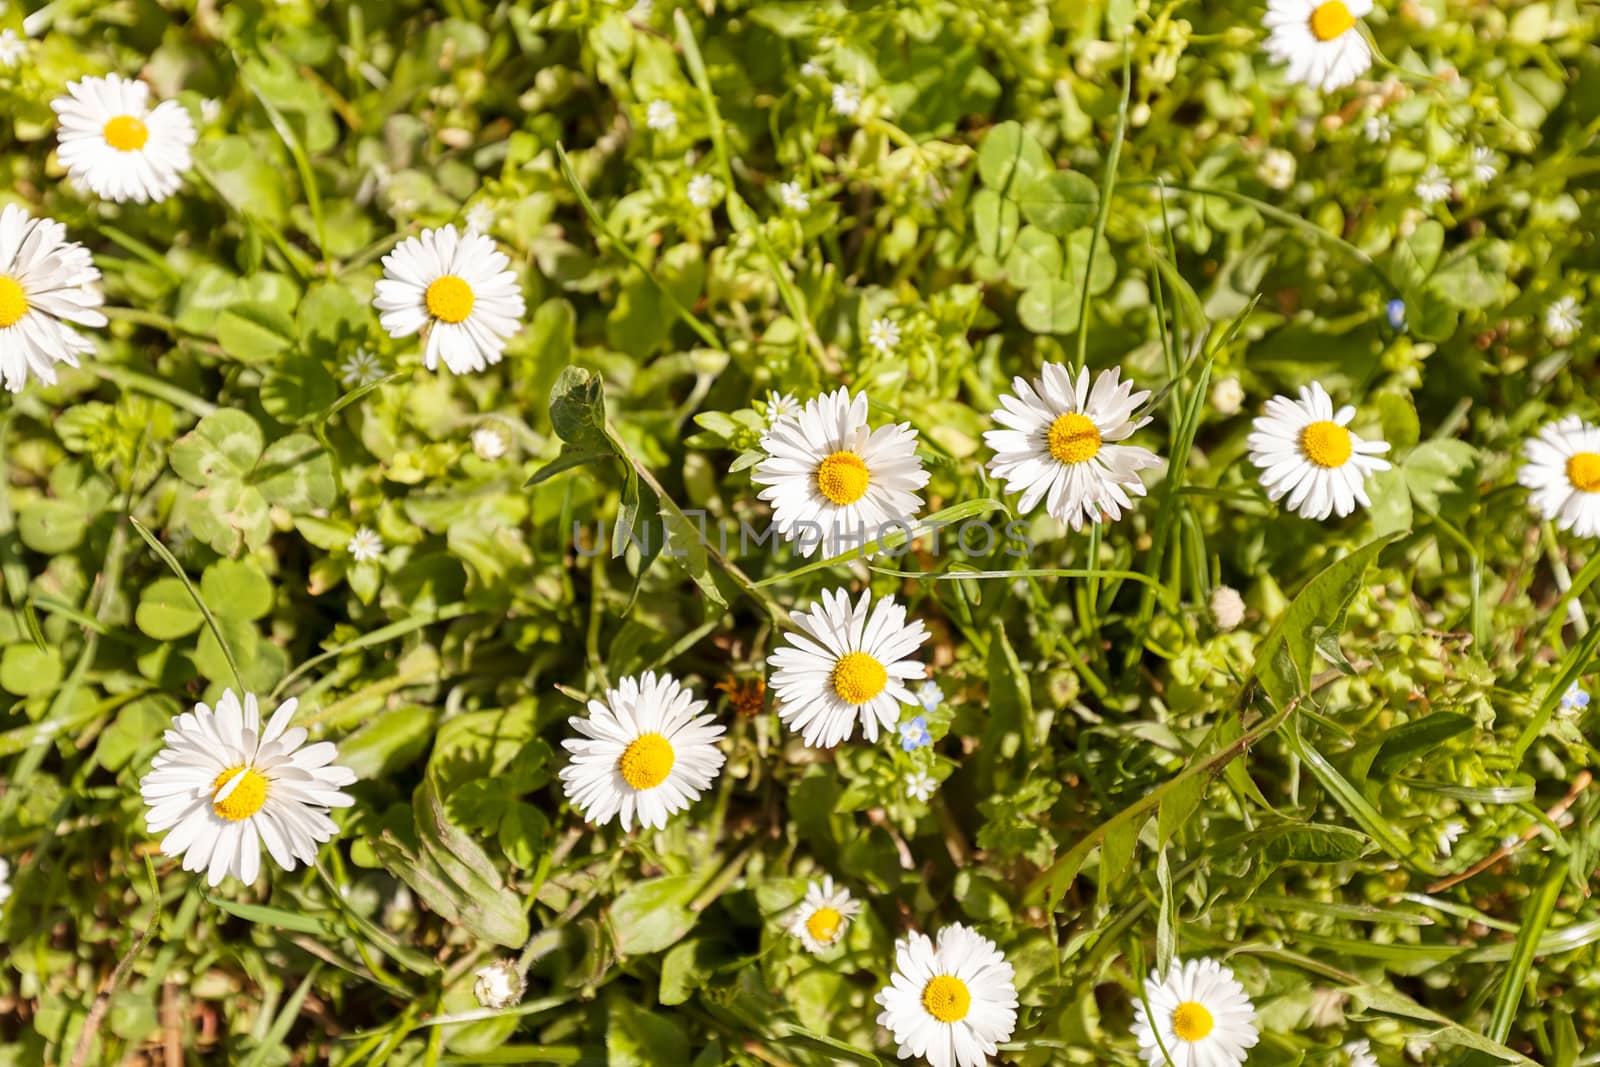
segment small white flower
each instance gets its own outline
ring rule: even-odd
[[[1423,1061],[1433,1049],[1432,1042],[1424,1038],[1409,1038],[1405,1041],[1404,1050],[1407,1057],[1419,1063]]]
[[[1363,124],[1363,133],[1367,141],[1376,144],[1387,144],[1391,141],[1393,127],[1392,120],[1389,114],[1385,112],[1379,112],[1366,118]]]
[[[1422,202],[1430,205],[1444,201],[1451,196],[1453,188],[1452,183],[1439,166],[1435,164],[1428,167],[1418,178],[1415,185],[1415,193]]]
[[[781,393],[776,390],[770,390],[765,400],[767,427],[772,428],[782,419],[798,415],[802,409],[798,401],[792,393]]]
[[[1209,600],[1209,609],[1217,629],[1223,631],[1232,631],[1244,620],[1245,604],[1238,591],[1228,585],[1218,585],[1213,590]]]
[[[833,111],[843,117],[851,117],[857,113],[861,104],[861,89],[851,82],[841,82],[833,87],[831,95]]]
[[[641,827],[661,829],[672,815],[688,808],[716,779],[726,758],[717,745],[725,730],[704,712],[706,705],[670,675],[647,672],[638,677],[626,677],[605,693],[605,701],[589,700],[586,716],[569,718],[569,726],[582,736],[563,740],[563,747],[572,754],[572,761],[559,772],[566,798],[593,824],[603,825],[618,817],[624,831],[631,830],[636,818]]]
[[[384,366],[376,356],[364,348],[359,348],[350,355],[340,367],[341,381],[345,386],[354,388],[364,386],[380,380],[385,374]]]
[[[12,894],[12,887],[10,883],[10,864],[0,857],[0,904],[4,903]]]
[[[1017,376],[991,418],[1003,428],[984,432],[985,441],[996,454],[987,466],[992,475],[1005,481],[1007,491],[1022,493],[1018,510],[1030,513],[1042,500],[1049,515],[1079,531],[1085,522],[1115,521],[1132,505],[1132,497],[1147,493],[1137,472],[1160,464],[1154,453],[1142,447],[1120,443],[1151,419],[1133,417],[1136,410],[1149,396],[1148,391],[1134,391],[1133,382],[1121,380],[1119,368],[1101,371],[1090,388],[1090,372],[1085,366],[1075,378],[1064,364],[1047,363],[1033,383]]]
[[[98,284],[101,276],[86,248],[65,238],[65,226],[49,218],[32,219],[25,210],[13,204],[0,211],[0,375],[8,392],[20,392],[31,375],[48,385],[57,382],[56,364],[79,365],[79,357],[93,353],[94,345],[73,327],[102,327],[108,320],[99,310],[104,300]]]
[[[1575,297],[1568,295],[1560,298],[1547,305],[1544,314],[1544,330],[1556,343],[1565,344],[1574,339],[1582,327],[1582,316],[1580,306]]]
[[[894,352],[901,340],[901,330],[898,324],[887,318],[882,317],[874,319],[868,326],[868,344],[881,355],[887,356]]]
[[[488,233],[492,228],[497,217],[499,205],[490,200],[481,200],[476,203],[466,212],[464,220],[467,233]]]
[[[58,158],[72,180],[82,184],[99,197],[114,201],[163,201],[177,191],[192,162],[190,151],[197,135],[187,110],[176,101],[165,101],[152,108],[149,104],[149,85],[112,74],[103,78],[88,77],[67,84],[67,95],[56,98],[50,105],[59,115]]]
[[[1450,821],[1443,825],[1439,830],[1436,836],[1437,849],[1442,858],[1451,856],[1454,844],[1465,832],[1467,828],[1464,824],[1458,821]]]
[[[317,846],[338,833],[328,809],[351,806],[355,800],[341,789],[357,780],[352,770],[332,763],[339,753],[332,742],[305,745],[308,733],[304,727],[288,728],[298,703],[293,698],[280,705],[263,728],[256,695],[246,692],[242,704],[231,689],[225,690],[215,710],[202,703],[176,718],[164,735],[166,743],[140,783],[149,833],[169,831],[160,846],[163,856],[183,856],[183,870],[206,873],[209,886],[217,886],[229,873],[248,885],[257,881],[262,845],[284,871],[315,862]]]
[[[477,970],[473,990],[475,998],[481,1007],[488,1009],[502,1009],[515,1006],[522,1001],[526,987],[525,979],[511,959],[499,959]]]
[[[929,678],[918,687],[914,695],[925,711],[932,713],[941,705],[944,699],[944,694],[939,685],[933,679]]]
[[[821,65],[814,60],[808,60],[801,65],[800,74],[803,78],[821,78],[825,76],[825,72]]]
[[[1481,184],[1486,184],[1493,181],[1499,174],[1499,162],[1494,152],[1486,146],[1475,146],[1471,153],[1471,161],[1474,178]]]
[[[384,542],[378,534],[369,527],[360,526],[347,543],[347,550],[357,563],[380,561],[385,551]]]
[[[1163,980],[1153,970],[1143,985],[1144,996],[1136,1001],[1132,1032],[1149,1067],[1167,1067],[1169,1055],[1174,1067],[1228,1067],[1246,1062],[1249,1050],[1259,1041],[1252,1003],[1231,970],[1211,958],[1176,962]]]
[[[1246,395],[1239,379],[1231,377],[1217,380],[1213,385],[1210,396],[1211,405],[1221,415],[1228,417],[1235,415],[1241,410]]]
[[[1389,462],[1378,457],[1391,447],[1381,440],[1366,441],[1347,430],[1356,410],[1348,405],[1335,412],[1330,397],[1320,384],[1315,382],[1299,391],[1299,400],[1277,395],[1266,403],[1266,414],[1255,419],[1247,443],[1250,461],[1262,471],[1260,482],[1273,502],[1288,497],[1287,508],[1308,519],[1323,520],[1332,515],[1347,516],[1359,505],[1372,506],[1363,482],[1373,473],[1391,468]]]
[[[27,54],[27,41],[10,29],[0,31],[0,68],[12,68],[18,65]]]
[[[715,202],[718,190],[716,181],[709,173],[696,174],[687,184],[686,194],[689,201],[694,207],[701,208],[709,207]]]
[[[629,18],[635,21],[647,21],[653,13],[653,0],[639,0],[629,9]]]
[[[1580,537],[1600,536],[1600,427],[1584,422],[1578,415],[1569,415],[1545,427],[1524,443],[1523,452],[1526,461],[1518,473],[1518,483],[1530,490],[1530,504],[1547,520],[1554,520],[1559,528]]]
[[[374,305],[380,312],[380,325],[395,339],[426,331],[424,362],[428,369],[435,370],[441,359],[452,372],[459,374],[480,370],[501,360],[507,339],[519,329],[526,305],[507,256],[486,236],[476,233],[461,234],[452,224],[404,240],[395,250],[383,257],[384,278],[376,283]]]
[[[204,97],[199,102],[199,110],[202,121],[208,125],[216,123],[221,116],[222,102],[216,98]]]
[[[896,967],[890,984],[874,997],[883,1010],[876,1021],[895,1037],[898,1057],[923,1056],[932,1067],[986,1067],[988,1056],[996,1054],[1000,1043],[1010,1040],[1017,1020],[1017,1001],[1013,968],[993,942],[962,924],[953,924],[940,931],[936,942],[919,933],[912,933],[896,943]]]
[[[775,529],[802,555],[810,556],[821,549],[827,558],[838,554],[846,548],[877,540],[889,525],[910,523],[923,504],[917,493],[930,479],[916,453],[917,435],[907,422],[871,430],[867,421],[869,403],[865,393],[853,396],[844,387],[808,402],[798,416],[773,423],[759,443],[768,456],[753,469],[752,482],[763,487],[759,497],[772,504]]]
[[[809,210],[810,204],[810,197],[801,187],[798,182],[791,181],[781,183],[779,189],[780,198],[784,206],[789,210],[796,213],[803,213]]]
[[[821,882],[810,882],[803,900],[787,926],[790,933],[801,940],[807,950],[816,955],[824,954],[843,939],[852,918],[859,913],[860,906],[843,887],[835,887],[831,876],[825,876]]]
[[[1378,1061],[1371,1049],[1370,1042],[1365,1038],[1345,1044],[1344,1049],[1349,1067],[1379,1067]]]
[[[471,435],[471,442],[475,455],[486,461],[494,461],[503,457],[509,449],[509,441],[505,432],[498,427],[491,425],[483,425],[474,430]]]
[[[780,718],[788,728],[800,732],[806,746],[830,748],[850,738],[859,722],[868,741],[876,743],[880,729],[893,730],[902,706],[918,703],[906,683],[926,676],[923,665],[911,657],[929,636],[921,620],[908,622],[905,608],[890,595],[873,604],[870,591],[864,591],[853,605],[846,590],[825,591],[809,611],[790,613],[796,628],[767,659]]]
[[[1280,191],[1288,189],[1293,181],[1296,169],[1296,161],[1293,155],[1283,149],[1273,148],[1266,151],[1257,167],[1256,173],[1269,188]]]
[[[647,108],[647,124],[650,129],[665,133],[670,133],[676,129],[678,120],[675,110],[669,102],[662,100],[655,100],[650,102]]]
[[[920,802],[927,802],[938,788],[938,782],[932,776],[922,772],[913,772],[908,775],[905,780],[905,788],[908,795]]]
[[[1331,93],[1353,82],[1369,68],[1372,59],[1371,50],[1358,27],[1358,20],[1372,11],[1372,0],[1270,0],[1263,25],[1270,31],[1264,49],[1273,58],[1288,65],[1286,76],[1290,82],[1307,85]]]

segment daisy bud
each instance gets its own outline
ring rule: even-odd
[[[1241,410],[1245,395],[1242,385],[1236,378],[1226,378],[1218,381],[1213,385],[1210,398],[1212,406],[1220,414],[1226,417],[1234,416]]]
[[[1209,600],[1209,609],[1216,627],[1222,631],[1232,631],[1243,621],[1245,606],[1239,593],[1230,586],[1220,585],[1214,589]]]
[[[527,982],[510,959],[500,959],[480,969],[475,973],[474,996],[482,1007],[490,1009],[508,1008],[520,1004],[525,992]]]

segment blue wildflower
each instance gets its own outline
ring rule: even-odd
[[[942,702],[944,695],[938,684],[931,679],[927,679],[913,694],[925,710],[930,713],[936,710]]]
[[[1386,316],[1389,326],[1396,331],[1401,331],[1405,329],[1407,324],[1406,311],[1407,311],[1405,301],[1399,298],[1395,298],[1388,301],[1386,308]]]
[[[1581,711],[1589,705],[1591,698],[1589,694],[1574,682],[1562,697],[1560,703],[1563,708],[1572,711]]]
[[[932,744],[932,739],[927,727],[926,719],[920,715],[907,722],[901,723],[899,727],[900,742],[903,750],[908,752]]]

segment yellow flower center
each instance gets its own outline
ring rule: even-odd
[[[887,683],[888,675],[885,666],[871,655],[858,651],[848,653],[838,660],[832,674],[832,684],[837,694],[844,700],[853,705],[861,705],[881,694]]]
[[[831,944],[839,937],[843,927],[843,916],[839,911],[831,907],[822,907],[814,911],[805,924],[808,931],[815,940],[824,944]]]
[[[0,327],[9,327],[14,325],[24,317],[29,309],[25,291],[19,282],[8,276],[0,276]]]
[[[641,735],[630,743],[619,760],[618,767],[623,778],[630,787],[639,791],[655,788],[667,778],[675,763],[675,755],[671,743],[663,736],[654,732]]]
[[[470,286],[460,278],[452,275],[444,275],[432,282],[426,290],[425,300],[428,311],[434,318],[450,323],[461,323],[471,314],[475,301],[475,296]]]
[[[148,141],[149,131],[144,121],[131,115],[121,115],[108,120],[103,129],[103,135],[109,146],[121,152],[128,152],[142,149]]]
[[[1566,470],[1569,481],[1574,488],[1587,493],[1600,492],[1600,454],[1592,452],[1582,452],[1572,455],[1567,462]],[[0,322],[9,325],[1,316]]]
[[[1066,413],[1056,418],[1048,432],[1048,446],[1053,457],[1063,464],[1078,464],[1093,458],[1101,448],[1102,438],[1098,429],[1090,419],[1080,413]]]
[[[870,479],[870,472],[861,457],[850,451],[839,451],[828,456],[818,466],[816,475],[819,491],[836,505],[847,505],[858,501],[866,492]]]
[[[217,776],[212,783],[213,799],[213,808],[216,814],[229,821],[238,822],[254,815],[263,807],[267,794],[268,780],[256,770],[244,764],[226,769]],[[226,797],[218,798],[224,786],[242,772],[243,776]]]
[[[1343,427],[1332,421],[1323,420],[1311,423],[1301,433],[1301,446],[1305,457],[1318,466],[1329,469],[1341,467],[1349,460],[1353,450],[1351,433]]]
[[[950,975],[941,975],[932,978],[924,988],[922,999],[923,1006],[932,1016],[941,1022],[948,1023],[958,1022],[968,1014],[971,998],[967,985],[962,980]]]
[[[1189,1000],[1178,1005],[1173,1014],[1172,1021],[1173,1030],[1177,1037],[1187,1042],[1199,1041],[1209,1035],[1214,1028],[1214,1020],[1212,1015],[1203,1005]]]
[[[1357,20],[1343,0],[1329,0],[1319,5],[1312,13],[1310,23],[1313,34],[1321,41],[1325,42],[1334,40],[1352,28]]]

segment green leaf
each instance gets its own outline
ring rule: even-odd
[[[1427,513],[1436,514],[1439,510],[1441,496],[1448,493],[1475,489],[1474,481],[1461,475],[1476,464],[1477,450],[1466,442],[1454,440],[1431,440],[1419,444],[1406,458],[1401,467],[1406,485],[1417,507]]]
[[[143,589],[135,615],[135,623],[144,634],[157,640],[170,641],[184,637],[198,630],[204,621],[204,617],[182,581],[176,578],[160,578]]]
[[[1044,334],[1067,335],[1077,331],[1083,292],[1081,283],[1058,277],[1032,285],[1022,292],[1017,305],[1018,317],[1024,327],[1035,333]]]
[[[218,616],[247,620],[260,619],[271,612],[274,595],[272,583],[253,562],[246,560],[232,560],[224,559],[214,564],[204,572],[200,586],[202,597]],[[184,600],[189,600],[185,591]]]
[[[1340,862],[1357,858],[1367,851],[1370,841],[1365,835],[1343,827],[1305,823],[1286,823],[1247,834],[1245,840],[1252,849],[1259,849],[1270,860],[1276,863],[1295,861],[1314,863]]]
[[[330,507],[336,498],[332,461],[316,439],[307,434],[297,433],[285,436],[272,443],[262,455],[252,479],[266,501],[296,513]]]
[[[287,312],[273,305],[242,303],[226,307],[216,320],[215,330],[219,345],[229,356],[248,364],[272,363],[293,344],[294,322]]]
[[[1048,233],[1062,238],[1094,222],[1098,207],[1099,189],[1091,178],[1074,171],[1058,171],[1020,185],[1016,198],[1024,219]]]
[[[599,376],[581,367],[570,366],[563,370],[551,391],[550,416],[554,430],[563,441],[588,449],[599,447],[605,440],[605,408],[602,382]]]
[[[1048,156],[1035,138],[1017,121],[1006,121],[990,128],[986,133],[979,147],[977,161],[980,179],[988,189],[1001,194],[1047,176],[1053,168]]]
[[[1472,731],[1476,727],[1473,719],[1454,712],[1435,712],[1420,719],[1405,723],[1387,733],[1369,768],[1369,774],[1375,778],[1386,779],[1398,773],[1414,760],[1437,748],[1456,736]]]
[[[607,913],[607,924],[619,956],[641,956],[656,953],[682,940],[693,927],[698,917],[688,906],[703,883],[703,878],[696,875],[671,875],[633,883],[620,893]]]
[[[193,431],[178,440],[171,449],[170,460],[174,470],[191,485],[203,488],[227,481],[242,481],[254,467],[264,448],[264,437],[255,420],[242,411],[224,409],[202,419]]]

